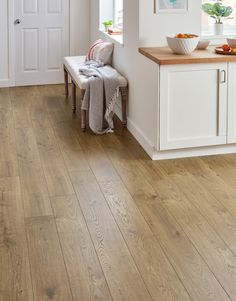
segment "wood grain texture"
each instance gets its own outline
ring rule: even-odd
[[[73,301],[67,276],[66,268],[64,262],[55,224],[53,217],[37,217],[35,218],[26,218],[26,227],[29,249],[29,254],[31,269],[35,301],[57,300],[58,301]]]
[[[115,182],[104,182],[100,184],[113,214],[126,242],[147,287],[153,300],[164,300],[168,301],[175,300],[191,300],[185,289],[176,274],[174,270],[167,260],[164,253],[151,230],[135,204],[132,198],[122,182],[120,180]]]
[[[89,129],[83,134],[80,129],[80,114],[73,116],[71,111],[72,97],[64,98],[64,87],[60,85],[47,86],[0,89],[0,287],[0,301],[42,301],[133,300],[145,301],[150,300],[167,301],[171,300],[212,301],[236,300],[235,286],[236,226],[236,178],[235,174],[236,154],[153,162],[126,129],[115,119],[115,134],[95,137]]]
[[[90,172],[81,172],[71,173],[71,178],[84,215],[100,261],[114,300],[152,300],[139,273],[131,255],[128,250],[121,234],[97,183],[93,174]]]
[[[169,65],[184,64],[207,63],[232,62],[236,62],[236,56],[230,55],[220,55],[215,53],[215,47],[211,46],[206,50],[196,50],[189,55],[178,55],[174,54],[170,48],[166,47],[142,47],[138,49],[140,53],[154,62],[160,65]]]
[[[35,94],[35,88],[33,87],[16,87],[11,89],[10,88],[10,93],[13,111],[14,121],[14,126],[15,128],[19,128],[30,127],[31,123],[30,114],[32,106],[31,107],[32,102],[32,98],[34,98]]]
[[[13,177],[19,175],[18,166],[15,143],[13,115],[9,89],[0,89],[0,177]]]
[[[38,112],[33,115],[33,125],[35,136],[37,142],[40,155],[49,191],[49,195],[53,197],[54,196],[70,195],[73,194],[73,190],[61,151],[60,150],[52,127],[48,116],[44,107],[44,102],[41,102],[41,108],[38,108]]]
[[[37,145],[34,134],[32,128],[25,128],[19,129],[19,127],[16,131],[16,137],[17,151],[19,166],[20,173],[21,187],[24,205],[25,215],[26,217],[41,216],[48,215],[52,215],[52,211],[46,183],[42,167]]]
[[[57,226],[66,265],[69,277],[74,300],[108,301],[112,300],[100,263],[98,259],[85,222],[80,208],[79,207],[78,201],[75,196],[69,196],[65,197],[58,197],[52,198],[52,204],[54,211]]]
[[[121,147],[114,147],[114,143],[109,143],[109,154],[111,154],[111,148],[113,149],[111,157],[122,179],[125,179],[125,184],[132,195],[140,211],[153,231],[178,275],[190,295],[193,300],[229,300],[228,296],[214,276],[211,279],[209,283],[207,283],[212,274],[206,263],[199,255],[198,251],[192,244],[185,233],[176,221],[174,217],[166,210],[162,203],[163,197],[158,193],[160,183],[162,181],[160,175],[153,178],[146,173],[146,178],[143,177],[139,164],[130,163],[127,160],[125,169],[121,163],[124,154],[127,150]],[[139,179],[142,189],[137,195],[132,179]],[[196,268],[194,272],[192,271],[191,266],[195,266]],[[106,149],[107,144],[103,141],[104,149]],[[158,183],[157,187],[153,186],[154,183]],[[200,287],[197,291],[193,288]],[[127,173],[127,169],[129,169],[129,173]],[[179,258],[184,258],[183,261]],[[153,172],[152,168],[150,174]]]
[[[34,301],[33,295],[30,270],[24,222],[24,216],[20,193],[20,186],[18,177],[12,178],[0,178],[0,301]]]
[[[228,247],[225,243],[210,225],[206,219],[199,212],[188,200],[182,192],[182,190],[178,189],[172,182],[162,181],[158,186],[158,191],[163,201],[164,205],[180,225],[193,244],[214,274],[216,278],[221,284],[232,300],[236,300],[236,290],[235,286],[236,276],[235,272],[236,266],[236,256]],[[230,275],[230,279],[227,279],[223,276],[226,274]]]

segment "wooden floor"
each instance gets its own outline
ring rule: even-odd
[[[72,116],[70,100],[65,100],[63,86],[44,86],[6,89],[0,89],[0,301],[90,301],[94,300],[161,301],[217,301],[236,300],[236,155],[218,156],[157,162],[152,162],[130,134],[116,122],[117,133],[103,136],[94,136],[91,132],[81,133],[79,116]]]

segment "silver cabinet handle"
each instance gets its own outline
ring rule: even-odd
[[[17,25],[21,23],[21,20],[20,19],[16,19],[14,22],[15,25]]]
[[[220,83],[226,83],[226,71],[225,70],[221,70],[221,79]]]

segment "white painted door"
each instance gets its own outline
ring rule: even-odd
[[[16,68],[15,73],[15,77],[16,85],[27,85],[46,84],[59,83],[63,81],[62,58],[69,54],[69,0],[15,0],[15,64]]]
[[[160,150],[166,150],[214,145],[226,144],[227,118],[227,63],[220,63],[218,64],[201,64],[181,65],[161,66],[160,71]]]
[[[236,63],[229,63],[228,67],[229,71],[228,88],[228,141],[226,141],[230,144],[231,143],[236,143]]]

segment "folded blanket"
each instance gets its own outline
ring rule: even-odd
[[[102,62],[92,61],[88,61],[79,70],[80,73],[88,77],[89,81],[88,86],[86,90],[82,104],[82,110],[89,110],[89,125],[92,131],[97,134],[103,134],[112,131],[113,127],[113,123],[114,107],[118,96],[119,90],[119,85],[118,76],[116,70],[104,65]]]

